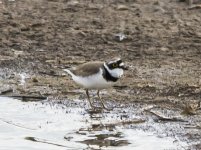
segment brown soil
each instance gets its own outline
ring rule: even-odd
[[[108,60],[113,57],[121,56],[126,64],[130,66],[124,77],[113,89],[102,97],[122,102],[132,102],[152,105],[169,109],[177,109],[182,113],[188,115],[187,119],[193,119],[193,127],[200,127],[201,118],[197,117],[201,114],[200,108],[201,96],[201,12],[200,6],[196,7],[188,6],[186,3],[175,0],[170,1],[164,0],[106,0],[102,1],[94,0],[89,1],[73,0],[0,0],[0,82],[2,94],[7,95],[11,94],[18,95],[41,95],[56,98],[62,98],[80,95],[75,89],[79,88],[65,75],[62,69],[68,67],[75,66],[86,61],[99,60]],[[196,128],[196,132],[189,131],[186,135],[193,141],[199,141],[201,137],[201,130]],[[26,73],[28,77],[25,85],[20,85],[20,73]],[[199,142],[192,148],[199,149],[201,144]],[[126,39],[120,40],[118,35],[125,35]]]

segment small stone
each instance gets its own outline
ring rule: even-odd
[[[97,5],[93,4],[90,4],[87,9],[90,10],[99,10],[103,8],[103,6],[101,5],[95,4]]]
[[[165,11],[162,7],[158,6],[155,6],[154,9],[155,12],[165,13]]]
[[[123,10],[129,10],[129,8],[125,5],[119,5],[117,6],[117,10],[125,11]]]
[[[125,38],[126,40],[126,35],[122,33],[117,33],[119,34],[115,34],[115,38],[117,42],[118,40],[120,42],[124,40]]]
[[[21,25],[20,30],[23,31],[29,31],[30,29],[30,28],[24,25]]]
[[[75,6],[79,4],[79,2],[75,0],[74,1],[70,1],[66,4],[70,6]]]
[[[32,77],[32,82],[36,82],[34,83],[38,82],[38,79],[34,77],[33,79]]]

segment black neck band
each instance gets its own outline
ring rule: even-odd
[[[105,72],[103,75],[104,78],[108,81],[116,82],[118,79],[118,78],[112,76],[107,69],[107,67],[106,69],[104,65],[103,67]]]

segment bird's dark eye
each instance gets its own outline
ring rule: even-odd
[[[115,68],[119,65],[115,63],[111,66],[113,66],[113,68]]]

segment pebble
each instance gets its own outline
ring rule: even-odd
[[[125,10],[129,10],[129,8],[125,5],[118,5],[117,8],[117,10],[124,11]]]

